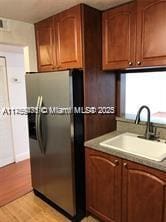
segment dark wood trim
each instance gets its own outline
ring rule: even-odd
[[[120,117],[118,116],[120,116],[120,83],[121,85],[120,78],[120,73],[117,72],[116,77],[116,116]]]
[[[119,72],[116,75],[116,116],[120,117],[121,115],[125,114],[125,107],[126,103],[125,105],[126,93],[126,75]]]
[[[83,57],[84,67],[83,69],[84,73],[84,106],[94,106],[97,108],[100,106],[115,106],[115,98],[116,82],[115,73],[111,72],[106,72],[102,71],[102,21],[101,17],[102,15],[101,11],[97,10],[86,5],[84,5],[83,10],[83,33],[84,33],[83,37],[84,59]],[[115,114],[113,115],[101,115],[95,114],[97,115],[85,115],[85,141],[101,135],[108,132],[115,130],[116,128]]]

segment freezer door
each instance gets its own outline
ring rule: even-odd
[[[33,188],[40,192],[40,193],[44,194],[43,178],[42,175],[43,162],[42,160],[43,158],[37,138],[36,131],[37,128],[36,123],[36,119],[37,117],[35,113],[30,113],[32,114],[28,114],[29,135],[30,147],[31,172],[32,178],[32,184]],[[38,76],[34,75],[32,79],[30,76],[31,75],[26,75],[26,81],[27,99],[27,103],[28,107],[36,107],[38,102],[39,89],[38,86]]]
[[[74,216],[76,212],[75,201],[75,182],[73,154],[74,150],[74,142],[73,115],[51,114],[42,114],[39,118],[40,127],[39,137],[38,150],[40,153],[42,164],[40,164],[41,170],[41,179],[44,191],[44,195],[72,216]],[[69,71],[61,71],[63,72],[51,73],[45,73],[32,75],[28,75],[27,79],[28,85],[34,85],[34,87],[30,86],[30,89],[33,91],[37,91],[37,95],[35,99],[33,97],[33,101],[35,101],[39,95],[39,106],[50,108],[67,108],[73,106],[72,83],[72,77],[69,73]],[[34,94],[31,92],[31,95],[36,95],[36,92]],[[33,174],[33,168],[32,171]]]

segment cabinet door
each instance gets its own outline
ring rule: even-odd
[[[70,68],[82,68],[82,46],[81,25],[81,9],[80,5],[75,7],[74,7],[63,12],[59,14],[54,17],[54,27],[55,35],[57,39],[57,57],[58,67],[63,69]]]
[[[136,28],[136,9],[135,2],[133,3],[133,2],[110,10],[103,13],[103,69],[111,69],[126,68],[135,65],[135,50]]]
[[[96,151],[86,148],[86,184],[87,210],[93,214],[103,221],[110,222],[121,222],[121,160],[115,157]]]
[[[54,51],[55,44],[54,46],[53,28],[53,17],[51,17],[36,24],[35,23],[36,40],[37,50],[38,68],[39,71],[52,71],[56,65],[56,57]]]
[[[122,195],[123,202],[122,206],[123,212],[122,214],[123,222],[166,222],[166,174],[154,169],[137,164],[128,161],[124,161],[123,164],[123,197]]]
[[[166,39],[166,0],[145,0],[147,1],[138,0],[137,3],[138,3],[137,14],[137,40],[136,44],[137,46],[137,57],[136,61],[138,66],[151,66],[166,65],[166,43],[165,45]]]

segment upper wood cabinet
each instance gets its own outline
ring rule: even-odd
[[[86,149],[86,178],[87,178],[86,182],[87,210],[97,216],[103,221],[112,222],[121,222],[121,160],[115,157],[99,152],[90,149]]]
[[[125,68],[134,65],[135,61],[135,47],[136,25],[136,20],[135,15],[136,11],[135,2],[134,4],[133,2],[128,4],[117,7],[118,8],[111,9],[103,13],[103,68],[106,69],[112,69]]]
[[[57,63],[59,68],[81,68],[82,66],[82,42],[81,21],[81,6],[80,5],[74,7],[59,14],[55,16],[54,17],[54,31],[55,37],[57,40]]]
[[[166,1],[164,0],[147,0],[141,1],[143,0],[138,0],[137,3],[137,34],[136,49],[137,47],[136,53],[137,51],[136,57],[137,65],[142,66],[153,66],[166,65]]]
[[[123,161],[123,182],[122,189],[123,193],[122,197],[123,202],[122,206],[123,212],[122,214],[123,222],[141,222],[139,221],[148,222],[166,222],[166,174],[157,170],[152,169],[129,161]]]
[[[36,40],[37,50],[38,68],[39,71],[50,71],[54,69],[54,66],[56,66],[56,58],[54,52],[54,45],[53,28],[53,18],[49,18],[45,20],[36,24],[35,25]]]
[[[54,16],[35,24],[36,36],[37,49],[38,63],[38,67],[39,71],[50,71],[59,69],[82,68],[82,51],[83,53],[82,44],[82,27],[81,18],[82,16],[81,5],[78,5],[70,9],[64,11]]]
[[[107,11],[103,13],[103,70],[119,69],[133,67],[144,67],[161,66],[166,65],[166,46],[165,42],[166,36],[166,0],[138,0],[118,7]]]

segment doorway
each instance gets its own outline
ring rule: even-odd
[[[28,128],[28,124],[27,115],[15,114],[13,110],[25,108],[27,107],[26,100],[25,73],[26,64],[24,62],[27,57],[24,51],[25,47],[21,46],[16,46],[10,45],[0,44],[0,192],[0,207],[18,198],[31,191],[32,191],[31,180],[31,175],[29,155],[29,143]],[[8,110],[8,108],[11,110],[8,112],[4,112],[4,110]]]
[[[6,61],[5,57],[0,57],[0,109],[1,113],[0,118],[0,167],[7,165],[14,162],[15,161],[14,157],[13,140],[12,132],[11,117],[10,115],[4,114],[5,112],[4,108],[6,108],[10,107],[9,98],[7,76]]]
[[[8,101],[9,99],[8,106],[6,103],[2,105],[14,109],[21,109],[26,107],[26,98],[25,75],[25,65],[24,61],[25,57],[24,52],[24,47],[20,46],[17,46],[0,44],[0,56],[3,56],[6,61],[6,86],[7,84],[6,92],[8,92]],[[10,161],[6,162],[6,165],[12,162],[19,162],[29,158],[29,145],[28,126],[27,115],[16,115],[12,112],[11,116],[6,116],[11,120],[10,130],[12,134],[13,143],[12,144],[7,140],[8,145],[10,148],[10,150],[13,149],[13,156],[12,161],[10,156]],[[5,149],[0,146],[0,153]],[[0,78],[1,85],[4,87],[4,81],[2,82]],[[0,128],[4,128],[1,123]],[[8,133],[4,134],[8,137]],[[0,154],[0,159],[3,158]],[[9,130],[9,123],[8,125],[8,132]],[[5,165],[3,163],[0,167]]]

